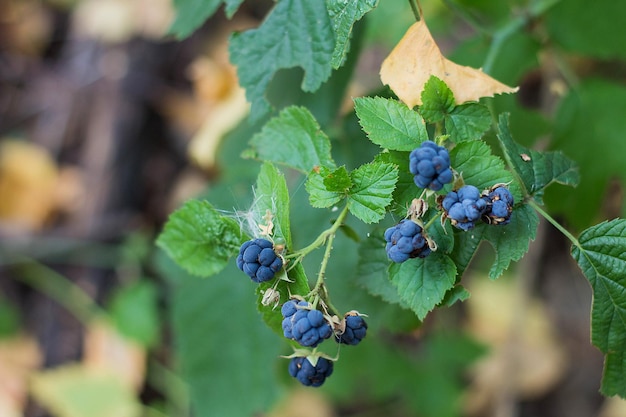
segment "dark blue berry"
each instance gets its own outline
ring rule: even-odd
[[[475,187],[471,185],[465,185],[458,190],[449,192],[444,198],[441,204],[446,213],[447,217],[451,219],[452,225],[462,230],[466,231],[471,229],[475,226],[475,222],[480,219],[487,209],[487,203],[480,195],[480,191]]]
[[[503,186],[500,186],[490,191],[487,196],[483,198],[487,205],[487,209],[484,214],[484,221],[490,224],[501,225],[505,225],[510,222],[514,200],[513,196],[507,188]]]
[[[283,264],[282,259],[274,252],[272,242],[265,239],[255,239],[246,242],[242,245],[236,260],[236,265],[254,281],[258,283],[268,281],[274,278],[275,274],[282,268]]]
[[[429,255],[431,251],[426,240],[423,235],[422,227],[416,223],[408,219],[403,219],[400,223],[387,229],[384,234],[386,242],[386,251],[390,259],[396,263],[400,263],[412,258],[419,257],[423,258]]]
[[[409,170],[414,176],[414,181],[417,186],[421,188],[428,188],[434,191],[438,191],[446,184],[451,182],[454,177],[450,168],[450,159],[447,149],[431,141],[425,141],[417,148],[412,151],[409,157]]]
[[[345,330],[343,334],[339,335],[336,339],[338,343],[350,345],[355,345],[359,344],[361,340],[365,337],[367,329],[367,324],[363,318],[355,312],[351,312],[346,314],[345,319]]]
[[[332,335],[332,328],[319,310],[313,310],[311,305],[305,301],[288,300],[281,309],[283,316],[282,326],[284,337],[294,340],[303,346],[310,347],[314,347]]]
[[[331,375],[333,371],[333,362],[325,358],[321,357],[317,358],[317,362],[314,366],[307,357],[296,357],[291,359],[289,366],[289,374],[300,382],[306,386],[318,387],[322,385],[327,377]]]

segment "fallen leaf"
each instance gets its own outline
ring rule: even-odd
[[[268,413],[267,417],[331,417],[335,415],[332,407],[328,400],[323,394],[318,391],[304,388],[296,388],[288,393],[288,395],[280,402],[276,406],[272,411]]]
[[[398,97],[411,108],[417,105],[421,105],[421,94],[425,84],[432,75],[444,81],[454,94],[456,105],[471,101],[477,101],[482,97],[491,97],[496,94],[517,92],[518,88],[512,88],[499,82],[483,72],[479,69],[459,65],[445,58],[432,37],[423,19],[411,26],[403,37],[382,64],[380,73],[382,82],[390,87]]]
[[[89,369],[96,371],[108,372],[117,376],[121,383],[138,392],[144,382],[146,369],[146,351],[140,344],[129,339],[120,334],[113,326],[103,321],[94,321],[88,325],[85,336],[83,364]]]
[[[41,229],[49,218],[55,207],[58,176],[58,169],[53,159],[45,149],[37,145],[15,140],[6,140],[0,144],[0,196],[0,221],[13,229],[30,231]]]
[[[139,417],[141,413],[141,406],[134,392],[125,384],[121,384],[118,376],[105,370],[89,368],[83,365],[71,364],[33,374],[32,378],[31,391],[35,400],[57,417]]]
[[[469,317],[468,325],[470,333],[490,347],[489,354],[477,362],[472,369],[473,380],[467,396],[466,409],[470,415],[482,415],[487,407],[492,404],[497,393],[506,390],[518,398],[531,399],[546,393],[558,383],[564,374],[566,362],[565,353],[554,336],[555,332],[543,305],[537,300],[521,298],[521,293],[513,280],[503,278],[497,281],[475,279],[472,284],[472,297],[467,301]]]
[[[5,417],[21,417],[26,403],[28,388],[28,379],[31,373],[40,365],[41,359],[41,355],[38,345],[34,339],[23,336],[17,336],[10,338],[0,340],[0,416]]]

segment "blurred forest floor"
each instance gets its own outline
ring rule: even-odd
[[[173,14],[168,0],[47,0],[5,0],[0,3],[0,336],[0,416],[48,416],[41,403],[56,405],[53,386],[63,379],[60,374],[50,383],[40,371],[76,362],[92,368],[111,367],[121,370],[145,403],[164,394],[146,381],[147,352],[145,346],[125,344],[106,326],[85,326],[92,309],[81,297],[86,294],[101,306],[109,306],[112,295],[140,279],[151,282],[157,293],[155,308],[162,311],[166,296],[149,261],[153,241],[168,214],[184,200],[204,190],[207,182],[219,179],[220,165],[215,156],[219,138],[243,118],[248,109],[227,56],[227,33],[254,25],[271,5],[271,1],[247,2],[231,23],[217,18],[187,40],[177,41],[163,38]],[[469,309],[476,335],[494,347],[494,354],[477,365],[469,391],[467,413],[474,416],[617,417],[626,415],[624,404],[610,405],[598,393],[603,357],[589,342],[590,288],[570,258],[567,243],[552,229],[542,224],[540,235],[521,267],[535,279],[514,283],[505,280],[481,292],[477,285]],[[162,338],[151,355],[171,367],[171,341],[161,315]],[[64,282],[64,277],[84,291],[62,305],[63,293],[75,287],[54,288],[53,282]],[[503,305],[517,306],[510,316],[501,314]]]

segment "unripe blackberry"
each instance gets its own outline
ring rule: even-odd
[[[250,277],[253,281],[258,283],[268,281],[274,278],[275,274],[282,268],[283,264],[282,259],[274,252],[272,243],[268,240],[259,238],[245,242],[241,247],[236,260],[237,266]]]
[[[332,335],[332,328],[319,310],[313,310],[311,305],[305,301],[288,300],[281,309],[283,316],[282,327],[284,336],[297,342],[301,345],[307,347],[314,347]]]
[[[417,186],[421,188],[428,188],[434,191],[438,191],[446,184],[451,182],[454,177],[450,168],[450,159],[447,149],[431,141],[424,141],[419,148],[414,149],[410,154],[409,167],[410,172],[414,175],[414,181]]]
[[[427,241],[423,234],[423,231],[421,226],[409,219],[404,219],[397,224],[387,229],[384,235],[386,242],[386,251],[390,259],[397,263],[401,263],[411,258],[419,257],[423,258],[429,255],[431,251]]]
[[[471,185],[465,185],[458,190],[449,192],[444,198],[441,203],[447,217],[451,219],[452,225],[462,230],[466,231],[472,229],[475,225],[475,221],[479,220],[485,212],[487,208],[487,204],[485,200],[481,198],[479,190],[475,187]]]
[[[317,361],[315,365],[306,357],[296,357],[291,359],[289,366],[289,371],[290,375],[306,386],[318,387],[322,385],[327,377],[331,375],[333,371],[333,363],[332,361],[322,357],[317,358]]]
[[[503,186],[498,186],[490,191],[488,195],[482,198],[487,202],[487,209],[485,212],[483,217],[485,221],[490,224],[501,225],[507,225],[510,221],[514,200],[513,196],[507,188]]]

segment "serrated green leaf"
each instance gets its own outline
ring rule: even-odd
[[[260,27],[233,35],[230,40],[229,50],[232,63],[237,66],[237,71],[240,84],[246,89],[246,96],[251,103],[251,120],[257,120],[272,109],[265,96],[265,92],[270,81],[278,70],[300,66],[305,72],[301,86],[304,91],[311,92],[317,90],[323,82],[329,78],[331,71],[331,60],[335,42],[332,25],[324,2],[304,0],[281,0],[274,7]]]
[[[273,242],[285,241],[287,251],[293,250],[290,223],[290,204],[289,193],[284,175],[274,166],[270,163],[265,163],[261,168],[255,188],[254,218],[263,220],[269,210],[272,215],[272,221],[274,225]],[[288,278],[293,282],[289,283],[280,277],[285,273],[284,269],[278,272],[276,279],[281,279],[275,289],[280,293],[280,303],[288,300],[290,294],[306,294],[310,291],[307,278],[301,264],[289,270]],[[257,306],[268,326],[278,333],[282,334],[281,324],[282,318],[280,311],[273,304],[262,305],[263,293],[276,282],[272,280],[261,284],[257,288]]]
[[[592,343],[605,354],[605,367],[601,390],[606,396],[619,395],[626,398],[626,219],[617,219],[609,222],[604,222],[589,228],[582,232],[579,238],[579,245],[574,245],[572,249],[572,255],[591,284],[594,296],[591,316],[592,322]]]
[[[565,185],[576,186],[580,179],[577,165],[560,151],[554,152],[540,152],[526,148],[514,142],[509,129],[507,114],[501,114],[499,120],[499,130],[498,137],[503,150],[510,165],[514,169],[524,185],[526,193],[532,196],[540,205],[546,187],[553,183],[560,183]]]
[[[323,181],[324,185],[328,191],[335,192],[346,192],[352,185],[352,181],[348,172],[345,167],[346,166],[342,166],[332,171],[325,168],[321,170],[323,177]]]
[[[452,140],[455,142],[474,140],[480,139],[491,126],[491,116],[487,107],[478,103],[468,103],[456,107],[450,113],[445,116],[445,127]]]
[[[378,0],[326,0],[328,12],[332,22],[336,40],[335,47],[333,52],[331,64],[336,69],[340,67],[349,49],[350,39],[354,23],[361,19],[367,13],[376,7]]]
[[[428,122],[433,123],[443,121],[445,116],[452,112],[455,107],[455,101],[453,92],[448,87],[445,82],[435,76],[431,76],[425,85],[421,95],[422,104],[419,108],[419,112]]]
[[[272,215],[273,231],[272,237],[274,241],[283,240],[289,249],[292,244],[290,226],[290,216],[289,193],[284,176],[278,169],[270,163],[265,162],[262,166],[256,181],[255,189],[255,201],[252,208],[254,220],[260,225],[268,226],[266,218],[268,212]],[[259,228],[258,233],[262,230]]]
[[[441,304],[445,306],[450,307],[458,302],[463,302],[470,298],[471,294],[466,288],[459,284],[457,284],[450,290],[446,293],[443,300]]]
[[[496,258],[489,272],[489,276],[492,280],[498,278],[509,266],[512,261],[517,261],[522,258],[527,251],[530,241],[535,239],[539,220],[536,212],[529,205],[524,204],[515,207],[512,214],[510,223],[506,225],[484,225],[483,239],[487,240],[493,247],[496,254]],[[472,233],[471,230],[466,233]]]
[[[428,235],[434,240],[437,245],[437,251],[448,254],[453,250],[454,244],[454,239],[453,228],[449,222],[445,222],[442,227],[441,222],[438,218],[428,229]],[[424,223],[428,223],[433,216],[440,217],[440,213],[432,208],[431,207],[424,217]]]
[[[416,186],[412,175],[409,170],[409,152],[399,152],[391,151],[381,153],[376,156],[375,161],[394,164],[399,167],[398,179],[393,194],[393,200],[389,209],[393,213],[400,217],[406,216],[406,211],[413,199],[418,197],[421,192]]]
[[[398,168],[392,164],[380,162],[374,162],[364,165],[351,172],[351,178],[354,185],[349,191],[348,200],[348,207],[351,213],[361,220],[366,223],[372,223],[380,221],[384,217],[386,208],[392,200],[392,194],[398,179]]]
[[[305,187],[309,196],[309,201],[312,206],[318,208],[326,208],[335,205],[345,197],[345,194],[334,191],[328,191],[324,183],[324,177],[318,173],[313,172],[308,176]]]
[[[443,300],[445,295],[455,284],[456,268],[453,261],[446,255],[434,251],[428,257],[412,259],[400,264],[392,264],[389,269],[390,280],[396,288],[401,300],[405,303],[416,313],[417,317],[421,320]]]
[[[224,268],[230,257],[236,254],[245,239],[238,224],[234,220],[220,215],[207,201],[190,200],[182,207],[172,213],[157,240],[157,245],[166,251],[170,257],[191,274],[206,277],[216,274]]]
[[[176,10],[176,17],[172,25],[169,30],[169,33],[173,34],[180,39],[188,37],[194,31],[202,25],[207,19],[213,15],[222,3],[226,4],[226,13],[227,17],[231,18],[244,0],[174,0],[174,6]]]
[[[470,141],[457,144],[450,152],[451,165],[455,170],[461,174],[466,184],[472,185],[476,187],[480,190],[488,189],[497,183],[510,183],[509,188],[516,202],[521,201],[521,189],[511,173],[505,169],[503,161],[498,157],[491,154],[491,150],[487,144],[481,141]]]
[[[410,109],[404,104],[398,101],[379,97],[362,97],[354,100],[356,113],[360,124],[370,140],[383,148],[398,151],[411,151],[419,146],[423,141],[428,140],[428,134],[422,117],[416,112]]]
[[[115,325],[121,334],[129,338],[138,342],[145,347],[153,347],[159,339],[160,323],[158,312],[158,296],[157,287],[149,281],[145,280],[141,280],[120,288],[114,295],[112,299],[108,310]]]
[[[324,133],[313,116],[306,108],[292,106],[281,111],[279,115],[273,118],[266,123],[260,132],[253,136],[250,142],[252,149],[245,152],[245,156],[250,156],[262,160],[286,165],[307,174],[315,167],[323,167],[334,168],[335,164],[331,156],[331,146],[330,141]]]
[[[485,229],[483,225],[478,225],[474,228],[467,232],[454,228],[454,237],[455,243],[453,249],[449,255],[455,264],[457,269],[457,282],[460,281],[462,275],[469,265],[475,254],[482,239]]]

